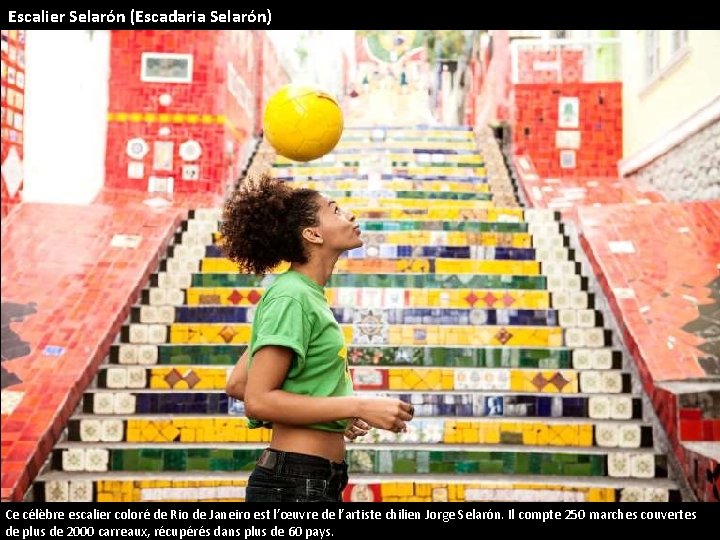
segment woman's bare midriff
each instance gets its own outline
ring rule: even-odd
[[[291,425],[280,424],[276,422],[273,425],[273,433],[270,447],[280,451],[293,452],[319,456],[334,462],[342,462],[345,458],[345,441],[343,432],[332,432]]]

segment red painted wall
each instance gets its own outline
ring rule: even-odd
[[[4,218],[22,198],[23,180],[23,159],[25,80],[25,30],[1,30],[2,48],[0,55],[1,68],[0,141],[0,168],[2,179],[1,184],[0,215]]]
[[[514,85],[513,136],[514,154],[530,154],[539,176],[550,177],[581,176],[617,176],[617,163],[622,153],[622,123],[621,82],[612,83],[522,84]],[[578,98],[577,127],[561,127],[559,109],[561,97]],[[557,147],[557,131],[564,132],[561,136],[579,137],[579,145],[574,149],[565,145]],[[564,150],[566,154],[574,152],[575,167],[561,168],[561,154]]]
[[[256,77],[254,69],[258,61],[256,42],[259,32],[253,31],[114,31],[112,35],[110,89],[106,159],[106,186],[148,191],[150,177],[173,178],[173,191],[223,193],[239,174],[246,142],[253,132],[256,113],[254,90]],[[192,55],[192,79],[191,83],[171,82],[150,82],[141,80],[141,58],[143,52],[185,54]],[[200,155],[180,151],[182,145],[194,140],[199,145]],[[160,143],[166,153],[165,160],[153,158],[162,153],[155,143]],[[127,145],[133,139],[136,145]]]

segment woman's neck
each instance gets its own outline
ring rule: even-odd
[[[303,274],[317,283],[321,286],[324,287],[332,275],[335,265],[339,257],[339,254],[330,258],[324,258],[317,256],[313,257],[306,263],[292,263],[290,269]]]

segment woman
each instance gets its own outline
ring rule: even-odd
[[[227,394],[244,400],[250,428],[273,427],[271,446],[264,451],[249,479],[246,494],[247,502],[317,501],[339,501],[348,480],[344,436],[351,439],[366,434],[370,426],[401,433],[413,415],[413,406],[396,399],[388,398],[365,399],[354,396],[343,334],[328,305],[323,288],[327,282],[340,255],[347,250],[362,246],[360,231],[353,215],[342,210],[334,201],[314,190],[294,189],[268,175],[242,185],[226,204],[221,231],[225,254],[243,268],[258,274],[265,274],[283,261],[291,262],[290,269],[277,277],[267,289],[256,310],[248,352],[242,356],[228,381]]]

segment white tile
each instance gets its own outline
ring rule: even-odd
[[[157,346],[153,345],[143,345],[139,347],[138,360],[138,364],[145,365],[150,365],[157,364],[158,360],[158,350]]]
[[[181,306],[185,304],[185,295],[183,291],[179,289],[165,289],[165,304],[173,306]]]
[[[625,395],[611,396],[611,418],[614,419],[623,420],[632,418],[633,410],[632,397]]]
[[[115,389],[119,389],[126,388],[128,383],[127,370],[126,368],[106,368],[106,384],[107,388]]]
[[[169,275],[165,272],[159,272],[158,275],[158,288],[164,289],[165,288],[169,286],[170,286],[171,282]]]
[[[367,308],[383,308],[383,293],[382,289],[378,288],[361,288],[361,300],[360,307]]]
[[[69,482],[65,480],[59,480],[57,481],[49,481],[45,482],[45,498],[46,502],[69,502]]]
[[[559,263],[562,269],[562,275],[577,275],[576,268],[576,261],[563,261],[565,262]]]
[[[120,419],[105,419],[101,421],[101,434],[100,439],[104,442],[122,442],[124,439],[124,422]]]
[[[118,364],[137,364],[138,359],[139,347],[136,345],[120,345],[118,352]]]
[[[669,502],[669,490],[662,488],[643,488],[642,497],[641,501],[650,502]]]
[[[602,370],[607,370],[612,369],[613,361],[612,357],[613,353],[612,349],[606,348],[602,348],[598,349],[591,350],[591,355],[592,365],[593,369]]]
[[[337,289],[337,293],[336,300],[337,298],[338,307],[349,308],[358,306],[358,289],[353,287],[343,287]]]
[[[573,365],[574,368],[580,370],[587,370],[592,368],[591,350],[582,348],[579,348],[572,351]]]
[[[567,261],[569,257],[569,251],[564,247],[556,247],[552,249],[552,255],[551,260],[558,261]]]
[[[566,346],[571,348],[584,347],[585,345],[585,334],[582,329],[574,328],[568,328],[564,330],[565,344]]]
[[[175,288],[180,289],[185,289],[191,287],[192,283],[192,273],[177,273],[172,276],[172,280]]]
[[[2,411],[2,415],[10,415],[17,407],[21,402],[26,392],[21,392],[9,390],[3,390],[0,394],[0,410]]]
[[[134,414],[135,412],[136,398],[133,394],[125,393],[113,393],[113,408],[115,414]]]
[[[569,293],[565,291],[560,291],[552,293],[552,308],[563,310],[571,307],[571,298]]]
[[[150,288],[149,293],[149,301],[150,305],[157,306],[161,306],[167,304],[166,291],[170,288]],[[170,281],[169,279],[166,281]]]
[[[639,448],[641,443],[641,426],[638,424],[623,424],[619,429],[619,438],[618,443],[621,448]]]
[[[561,327],[570,328],[576,327],[578,325],[577,316],[576,310],[565,309],[561,309],[559,312],[559,324]]]
[[[62,451],[62,470],[69,472],[79,472],[84,471],[86,466],[85,461],[85,450],[82,448],[71,448]]]
[[[553,275],[562,275],[560,263],[552,262],[548,262],[543,264],[543,273],[548,276]]]
[[[608,246],[611,253],[616,254],[630,254],[635,253],[635,249],[632,241],[621,240],[623,241],[609,241]]]
[[[544,262],[547,261],[552,261],[552,254],[550,249],[546,248],[536,248],[536,259]]]
[[[645,500],[644,488],[636,487],[630,487],[621,489],[620,502],[641,502]]]
[[[610,452],[608,455],[608,473],[609,477],[626,478],[630,477],[631,473],[630,454],[622,452]]]
[[[167,272],[171,274],[186,272],[183,260],[172,258],[168,258],[166,264]]]
[[[601,393],[616,394],[622,393],[622,373],[618,371],[610,370],[599,372],[600,383],[599,387]]]
[[[69,502],[93,502],[93,485],[92,481],[86,480],[73,480],[69,482]]]
[[[636,478],[655,478],[655,458],[654,454],[648,453],[631,454],[631,475]]]
[[[80,440],[84,442],[97,442],[101,440],[101,421],[98,419],[81,419],[79,423],[80,429]]]
[[[139,389],[147,387],[147,372],[146,368],[140,367],[135,367],[131,368],[127,368],[127,388]]]
[[[590,393],[592,394],[599,393],[600,386],[600,382],[599,373],[592,371],[587,371],[579,373],[580,392],[585,393]]]
[[[583,329],[584,333],[584,338],[585,346],[592,348],[599,348],[605,346],[605,332],[604,328],[592,328],[588,329]]]
[[[148,341],[151,343],[159,344],[167,342],[167,335],[168,329],[166,325],[152,324],[154,325],[150,325],[149,332]]]
[[[568,293],[570,297],[570,306],[574,309],[587,309],[588,305],[588,297],[586,292],[582,291],[573,291]]]
[[[85,461],[85,470],[93,472],[104,472],[108,471],[109,461],[109,450],[100,448],[88,448],[86,452]]]
[[[175,322],[175,308],[172,306],[162,306],[157,308],[157,322],[164,325],[168,325]]]
[[[570,275],[566,274],[563,279],[563,289],[569,291],[577,291],[581,290],[582,283],[581,276],[574,274]]]
[[[591,396],[588,401],[589,417],[595,419],[610,419],[610,401],[608,397],[602,396]]]
[[[589,309],[582,309],[577,311],[577,326],[585,328],[591,328],[595,327],[596,316],[595,310]]]
[[[547,276],[547,286],[548,290],[553,291],[553,292],[565,289],[565,284],[563,276],[555,275],[557,276]]]
[[[386,308],[405,308],[406,305],[405,300],[405,289],[401,288],[388,288],[383,290],[385,294],[384,299],[384,304]]]
[[[149,329],[148,325],[138,324],[131,324],[129,328],[129,338],[130,342],[138,344],[147,343],[149,338]]]
[[[600,422],[595,425],[595,436],[596,444],[601,447],[613,448],[618,446],[620,433],[617,425],[613,423],[604,423]]]
[[[549,244],[545,235],[534,235],[532,238],[532,246],[537,249],[549,249]]]
[[[140,322],[145,324],[158,322],[158,314],[157,309],[153,306],[141,306],[140,311]]]
[[[114,414],[114,395],[109,392],[96,392],[93,396],[93,414]]]

